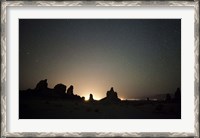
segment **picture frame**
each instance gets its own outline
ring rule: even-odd
[[[59,2],[55,1],[3,1],[1,4],[1,65],[1,136],[4,137],[52,137],[56,136],[56,137],[60,136],[65,137],[119,137],[117,136],[124,137],[199,137],[199,60],[199,1],[138,1],[63,1]],[[36,7],[58,7],[56,8],[63,7],[93,7],[95,10],[95,7],[126,7],[124,8],[130,7],[134,8],[147,7],[183,7],[181,8],[190,7],[194,10],[194,20],[193,24],[195,28],[194,31],[194,45],[189,45],[194,47],[194,69],[192,73],[194,74],[194,82],[192,82],[194,87],[194,118],[191,119],[195,121],[194,122],[193,132],[175,132],[171,131],[159,132],[151,131],[153,132],[123,131],[88,131],[88,129],[82,132],[82,131],[56,132],[31,132],[27,131],[15,132],[11,132],[7,130],[8,124],[13,122],[8,119],[10,115],[8,109],[8,100],[10,95],[8,92],[12,86],[8,86],[9,82],[11,79],[8,74],[9,70],[8,65],[9,53],[8,46],[10,42],[8,34],[9,34],[9,29],[8,27],[11,22],[9,15],[9,8],[26,7],[28,10],[31,6]],[[14,48],[15,53],[16,49]]]

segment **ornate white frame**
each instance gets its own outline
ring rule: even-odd
[[[123,137],[179,137],[199,137],[199,1],[156,1],[118,1],[120,2],[112,1],[64,1],[60,2],[52,1],[6,1],[4,0],[1,5],[1,136],[4,137],[42,137],[52,137],[56,136],[69,137],[114,137],[118,136]],[[194,34],[195,42],[195,70],[194,74],[195,78],[194,87],[195,85],[195,112],[194,110],[195,116],[195,133],[186,133],[184,132],[180,133],[176,133],[171,132],[167,133],[158,133],[150,132],[152,133],[136,132],[98,132],[99,133],[93,132],[76,132],[54,133],[40,132],[35,133],[29,132],[15,132],[11,133],[6,131],[6,68],[6,12],[6,8],[9,6],[29,6],[27,5],[42,6],[86,6],[90,5],[95,6],[164,6],[193,6],[195,11],[195,36]]]

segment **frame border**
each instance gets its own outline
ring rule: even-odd
[[[192,137],[199,138],[199,0],[189,1],[118,1],[120,2],[114,1],[63,1],[59,2],[53,1],[9,1],[3,0],[1,4],[1,104],[0,102],[1,108],[1,137],[59,137],[57,136],[66,137]],[[194,108],[195,119],[195,123],[194,127],[195,131],[194,133],[190,133],[182,132],[181,133],[175,132],[150,132],[146,133],[140,132],[66,132],[62,133],[46,132],[7,132],[6,129],[6,68],[6,47],[7,43],[6,36],[6,8],[10,6],[129,6],[130,7],[147,6],[193,6],[195,11],[194,16],[194,27],[195,25],[194,32],[194,40],[195,40],[194,44],[195,48],[194,53],[195,57],[194,76],[195,80],[194,81],[194,102],[195,110]]]

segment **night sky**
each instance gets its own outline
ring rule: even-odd
[[[68,87],[73,84],[74,88],[74,93],[87,98],[91,92],[96,100],[105,97],[107,91],[113,86],[119,97],[125,99],[132,99],[150,95],[175,92],[176,88],[181,86],[181,19],[51,19],[19,19],[19,90],[25,90],[29,88],[33,89],[40,80],[44,79],[48,79],[48,87],[53,88],[57,83],[62,83]]]

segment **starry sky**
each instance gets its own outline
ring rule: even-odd
[[[40,80],[44,79],[48,79],[48,87],[53,88],[57,83],[62,83],[68,87],[73,84],[74,88],[74,93],[87,98],[92,92],[94,99],[100,99],[106,96],[106,92],[113,86],[119,97],[123,99],[134,99],[138,97],[175,92],[176,88],[181,86],[181,19],[19,19],[19,90],[25,90],[29,88],[33,89]]]

